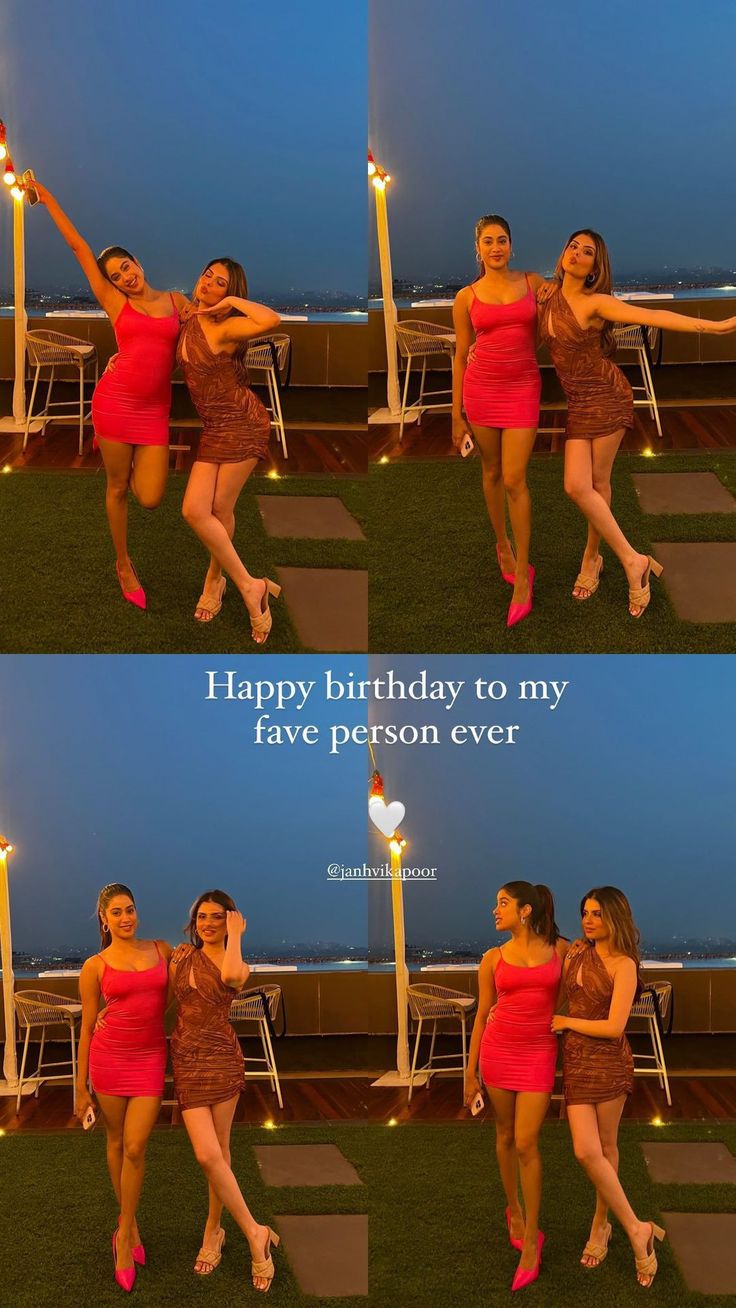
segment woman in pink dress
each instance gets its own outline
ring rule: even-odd
[[[116,556],[116,571],[124,599],[145,610],[146,597],[129,556],[127,543],[128,491],[132,492],[142,507],[154,509],[163,499],[168,471],[169,415],[171,400],[171,380],[180,325],[179,314],[189,303],[181,293],[156,290],[150,286],[139,263],[121,246],[110,246],[97,258],[46,187],[34,181],[34,189],[77,259],[98,302],[112,320],[118,347],[115,368],[102,375],[93,397],[92,412],[96,443],[101,451],[107,477],[106,510]]]
[[[476,282],[459,291],[452,310],[457,343],[453,371],[453,444],[461,449],[470,427],[482,460],[484,498],[496,540],[496,554],[501,574],[514,588],[506,625],[514,626],[531,612],[535,570],[529,563],[531,507],[526,474],[538,427],[541,380],[536,358],[537,307],[536,292],[546,284],[542,276],[509,269],[512,248],[510,226],[504,218],[487,214],[476,223],[476,248],[481,274]],[[506,523],[507,500],[516,554],[508,538]]]
[[[568,942],[561,940],[554,918],[554,900],[547,887],[513,880],[499,890],[494,915],[497,930],[510,932],[511,939],[501,947],[492,948],[482,957],[479,973],[479,1001],[470,1044],[465,1083],[465,1102],[469,1107],[481,1089],[477,1073],[478,1065],[492,1104],[496,1125],[496,1154],[507,1202],[506,1219],[510,1243],[522,1253],[511,1288],[518,1291],[538,1277],[544,1236],[538,1229],[542,1174],[537,1138],[548,1108],[554,1083],[557,1051],[551,1029]],[[523,1211],[519,1199],[519,1179],[523,1198]]]
[[[131,890],[116,882],[101,890],[97,904],[102,950],[84,962],[80,977],[82,1012],[74,1114],[82,1121],[94,1104],[87,1084],[90,1079],[107,1131],[107,1163],[120,1214],[112,1240],[116,1282],[128,1292],[133,1288],[137,1266],[146,1262],[135,1218],[144,1177],[146,1144],[158,1116],[163,1092],[167,1050],[163,1021],[168,989],[168,964],[172,950],[164,940],[137,940],[137,911]],[[98,1023],[101,1001],[105,1001],[104,1018]]]

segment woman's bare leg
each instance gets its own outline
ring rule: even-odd
[[[533,1092],[519,1092],[516,1096],[515,1129],[515,1146],[519,1164],[519,1172],[525,1211],[525,1223],[524,1243],[518,1267],[525,1270],[531,1270],[536,1263],[542,1183],[542,1167],[538,1144],[539,1133],[550,1102],[550,1094]]]
[[[257,463],[253,458],[234,464],[215,465],[197,461],[192,468],[182,508],[182,515],[211,554],[205,589],[211,578],[214,585],[224,571],[230,576],[243,598],[251,617],[258,617],[264,590],[263,581],[252,576],[243,563],[232,543],[234,528],[234,507],[241,491]]]
[[[647,564],[647,556],[635,551],[619,527],[605,498],[594,486],[592,441],[567,438],[565,445],[565,492],[580,509],[598,537],[602,537],[615,553],[624,568],[630,588],[639,588]],[[597,456],[601,467],[610,459],[611,467],[624,433],[624,428],[612,435],[596,438]]]
[[[229,1163],[225,1160],[215,1126],[212,1108],[182,1109],[182,1117],[193,1147],[196,1158],[212,1188],[222,1204],[228,1210],[248,1241],[253,1261],[263,1261],[268,1237],[268,1228],[257,1223],[248,1208]],[[267,1279],[255,1277],[254,1284],[257,1289],[268,1289]]]
[[[128,553],[127,538],[128,510],[128,492],[133,492],[143,508],[154,508],[159,504],[164,493],[168,471],[168,447],[155,446],[137,447],[121,442],[98,439],[106,475],[106,510],[121,582],[125,590],[135,590],[139,583]]]
[[[510,1217],[511,1235],[516,1239],[523,1239],[525,1222],[519,1199],[518,1178],[518,1163],[515,1145],[515,1116],[516,1096],[514,1092],[487,1086],[489,1098],[494,1112],[496,1139],[496,1153],[501,1179],[509,1210]]]
[[[597,1190],[597,1201],[611,1209],[627,1234],[636,1258],[645,1258],[651,1235],[650,1222],[641,1222],[634,1212],[620,1183],[615,1169],[603,1152],[596,1105],[568,1105],[567,1113],[576,1157]],[[638,1278],[641,1284],[648,1285],[651,1279],[639,1274]]]
[[[501,433],[500,429],[472,425],[473,436],[481,458],[483,492],[488,513],[499,550],[499,560],[504,573],[514,573],[516,565],[513,549],[508,537],[506,525],[505,498],[503,482]]]
[[[97,1098],[105,1120],[107,1135],[108,1166],[120,1211],[117,1247],[118,1252],[117,1265],[120,1270],[133,1266],[132,1247],[140,1242],[136,1216],[145,1170],[145,1153],[148,1140],[158,1117],[161,1102],[159,1098],[146,1096],[127,1098],[97,1094]]]
[[[604,1156],[618,1175],[619,1157],[617,1139],[619,1125],[625,1101],[624,1096],[618,1099],[595,1105],[599,1136]],[[606,1231],[608,1220],[608,1206],[602,1195],[596,1191],[596,1206],[591,1228],[589,1240],[591,1244],[598,1246],[605,1243]],[[584,1266],[594,1267],[598,1265],[598,1259],[590,1255],[585,1255],[580,1259]]]
[[[593,488],[603,499],[610,509],[612,497],[611,480],[612,468],[619,445],[613,444],[609,438],[596,438],[591,441],[592,475]],[[601,541],[600,533],[589,523],[586,543],[579,573],[585,576],[595,576]],[[590,598],[591,592],[584,586],[575,585],[572,593],[574,598],[584,600]]]
[[[530,429],[505,429],[502,434],[502,465],[503,485],[507,499],[516,552],[515,584],[511,602],[524,604],[529,598],[529,577],[528,572],[532,517],[531,502],[526,479],[527,469],[536,438],[536,428]]]
[[[231,1163],[230,1144],[230,1132],[238,1101],[235,1097],[231,1100],[212,1106],[211,1110],[215,1131],[225,1161],[229,1168]],[[202,1249],[212,1249],[216,1247],[218,1232],[220,1228],[223,1204],[208,1180],[209,1205],[202,1243]],[[198,1261],[195,1265],[195,1271],[207,1276],[213,1269],[211,1264]]]

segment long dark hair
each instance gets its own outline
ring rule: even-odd
[[[214,902],[227,911],[237,911],[235,902],[230,895],[219,889],[212,889],[201,893],[192,905],[186,931],[192,944],[198,949],[202,947],[203,942],[197,931],[196,926],[197,917],[200,906],[205,902]]]
[[[553,895],[547,886],[542,884],[534,885],[527,881],[519,880],[505,883],[502,889],[521,905],[528,904],[531,909],[531,920],[529,924],[533,932],[552,947],[561,936],[555,920],[555,909]]]
[[[595,292],[611,295],[613,288],[613,276],[609,253],[604,239],[600,234],[589,228],[577,230],[570,235],[558,259],[553,276],[561,283],[563,277],[562,260],[565,251],[573,239],[584,235],[591,239],[595,247],[595,255],[593,271],[585,281],[586,289],[591,293]],[[612,356],[616,351],[614,331],[612,324],[605,321],[601,334],[601,349],[606,356]]]
[[[231,295],[243,299],[248,299],[248,286],[246,273],[241,264],[229,257],[218,257],[209,260],[198,277],[197,283],[205,272],[216,264],[221,264],[226,270],[228,274],[228,284],[226,295]],[[235,349],[232,355],[239,380],[247,386],[249,379],[244,359],[249,342],[245,341]],[[230,308],[224,316],[244,316],[239,309]]]
[[[107,911],[108,906],[113,899],[120,895],[127,895],[136,908],[135,901],[132,891],[125,885],[121,883],[111,883],[101,888],[97,899],[96,912],[102,947],[106,947],[111,941],[111,933],[109,927],[103,922],[102,914]]]

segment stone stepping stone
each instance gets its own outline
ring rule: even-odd
[[[362,1185],[362,1181],[354,1167],[335,1144],[306,1144],[296,1145],[253,1146],[263,1181],[268,1186]]]
[[[305,496],[257,495],[256,499],[267,535],[274,537],[291,537],[317,539],[335,539],[364,540],[365,536],[358,522],[349,512],[339,498],[328,496]]]
[[[736,622],[736,542],[682,543],[657,542],[652,545],[653,554],[666,568],[663,578],[678,617],[684,620],[703,623]]]
[[[281,1237],[293,1273],[302,1291],[323,1298],[333,1297],[368,1296],[368,1215],[334,1215],[304,1216],[288,1215],[275,1217],[275,1224]]]
[[[736,1213],[717,1214],[711,1213],[666,1213],[662,1213],[662,1221],[681,1273],[689,1289],[705,1294],[736,1295]]]
[[[664,1184],[687,1184],[736,1183],[736,1158],[723,1142],[703,1143],[665,1143],[643,1142],[641,1146],[649,1173],[654,1182]]]
[[[281,567],[276,570],[283,586],[290,613],[300,639],[304,645],[314,650],[324,652],[366,652],[368,643],[368,572],[355,569],[328,569]]]
[[[675,472],[631,474],[642,511],[648,514],[736,513],[736,499],[712,471],[699,472]]]

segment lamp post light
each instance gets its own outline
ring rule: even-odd
[[[0,965],[2,969],[2,986],[5,1036],[4,1040],[3,1079],[0,1083],[0,1095],[17,1094],[18,1086],[18,1074],[15,1035],[15,1015],[13,998],[14,990],[14,976],[12,966],[12,949],[8,869],[8,856],[14,852],[14,846],[0,834]]]
[[[404,806],[397,801],[386,805],[382,776],[374,769],[371,781],[368,804],[370,818],[389,842],[391,877],[391,897],[397,1012],[397,1048],[396,1069],[383,1074],[373,1085],[378,1086],[408,1085],[410,1073],[407,990],[409,983],[409,973],[406,960],[402,862],[402,855],[406,842],[397,827],[404,816]],[[426,1077],[415,1077],[415,1084],[423,1084]]]
[[[26,193],[13,164],[5,125],[0,120],[0,164],[3,174],[3,180],[13,200],[13,281],[14,325],[14,352],[15,358],[12,414],[0,419],[0,431],[19,433],[25,432],[26,422],[25,374],[26,362],[26,344],[27,316],[25,308],[25,267],[24,212]],[[35,432],[41,430],[42,424],[34,421],[30,429]]]
[[[387,408],[380,409],[369,416],[369,422],[375,423],[390,421],[399,416],[401,411],[395,327],[397,320],[397,312],[393,297],[393,283],[390,248],[386,189],[392,177],[378,164],[369,149],[368,154],[368,176],[372,186],[375,201],[376,221],[387,358]]]

